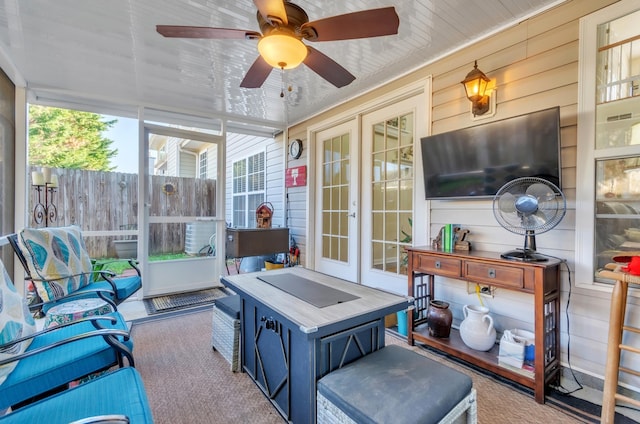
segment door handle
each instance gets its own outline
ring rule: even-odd
[[[347,214],[348,218],[349,217],[355,218],[356,217],[356,213],[354,212],[350,214]]]

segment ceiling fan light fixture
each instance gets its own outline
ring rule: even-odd
[[[299,39],[291,35],[280,33],[276,34],[272,33],[261,38],[258,44],[258,50],[263,59],[272,67],[282,69],[292,69],[300,65],[305,59],[308,53],[307,46]]]

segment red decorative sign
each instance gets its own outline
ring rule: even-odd
[[[286,188],[295,187],[306,186],[307,178],[307,166],[305,165],[303,166],[293,167],[285,170],[285,184]]]

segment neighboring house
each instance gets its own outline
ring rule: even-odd
[[[215,177],[216,173],[216,149],[208,143],[200,141],[179,139],[175,137],[153,134],[150,138],[150,150],[154,152],[156,159],[153,165],[153,175],[160,175],[175,176],[193,178],[202,178]]]
[[[225,215],[229,226],[241,228],[256,228],[255,209],[264,202],[268,202],[273,206],[274,212],[273,226],[279,227],[286,226],[285,209],[283,200],[282,179],[284,171],[282,167],[282,153],[278,143],[272,138],[254,135],[227,133],[226,160],[229,165],[225,167],[227,184],[225,192],[227,209]],[[153,167],[153,174],[193,178],[215,178],[217,171],[217,149],[209,143],[154,134],[150,138],[150,149],[156,157]]]
[[[580,20],[613,4],[622,15],[639,9],[637,1],[569,1],[426,65],[367,93],[288,128],[286,141],[281,136],[257,141],[252,136],[228,134],[226,146],[226,218],[230,223],[249,225],[251,208],[260,200],[271,202],[275,210],[274,225],[288,226],[302,251],[303,265],[370,286],[406,293],[407,278],[401,266],[403,242],[393,234],[379,234],[376,213],[402,217],[397,222],[412,235],[411,245],[427,245],[445,223],[459,223],[469,230],[472,249],[500,252],[522,246],[522,237],[508,233],[496,223],[489,200],[424,201],[419,154],[403,150],[407,145],[380,151],[373,141],[383,127],[388,134],[409,129],[413,148],[417,148],[420,137],[483,123],[473,119],[460,82],[475,63],[496,83],[496,112],[493,121],[560,105],[561,122],[563,190],[568,199],[568,213],[558,227],[538,237],[537,250],[565,259],[568,267],[562,269],[561,306],[562,366],[572,366],[586,385],[599,386],[606,363],[611,286],[594,280],[595,198],[596,159],[640,156],[639,145],[624,146],[623,150],[597,151],[592,137],[595,124],[595,90],[589,90],[585,78],[595,73],[595,35],[599,14],[581,27]],[[533,307],[530,295],[500,289],[487,302],[498,330],[532,327]],[[478,302],[465,282],[439,279],[436,296],[449,300],[456,324],[462,319],[462,305]],[[382,188],[375,178],[382,153],[413,159],[405,164],[410,176],[393,169]],[[234,175],[238,183],[246,173],[237,171],[249,162],[258,160],[264,182],[234,189]],[[284,179],[287,168],[307,166],[307,184],[286,189]],[[171,163],[169,155],[178,153],[178,147],[164,151],[160,147],[156,169],[177,169],[178,159]],[[379,203],[379,193],[393,190],[404,192],[406,204]],[[287,152],[290,140],[303,140],[303,154],[294,160]],[[0,95],[11,101],[19,95],[7,79]],[[24,122],[16,122],[15,114],[2,111],[12,128],[24,128]],[[626,376],[622,383],[638,392],[640,379]],[[193,150],[192,175],[197,176],[200,150]],[[10,186],[15,173],[3,173],[2,187]],[[637,310],[638,298],[634,292],[629,300]],[[5,215],[9,209],[4,207],[3,224],[12,220]],[[5,153],[12,153],[13,146],[4,146]],[[635,321],[640,320],[635,310],[631,315]],[[631,368],[639,369],[637,361]]]

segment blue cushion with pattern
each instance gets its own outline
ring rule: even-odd
[[[18,338],[33,334],[36,330],[36,324],[28,309],[26,301],[16,290],[2,262],[0,262],[0,345],[6,344]],[[8,347],[4,349],[0,349],[0,360],[8,359],[22,353],[30,346],[31,339]],[[18,361],[0,366],[0,385],[4,382],[17,365]]]
[[[92,267],[91,259],[87,250],[82,236],[80,227],[74,225],[65,227],[33,228],[25,228],[19,234],[18,241],[21,250],[26,259],[32,277],[44,280],[34,282],[37,291],[43,301],[48,302],[73,292],[91,283],[90,279]]]

